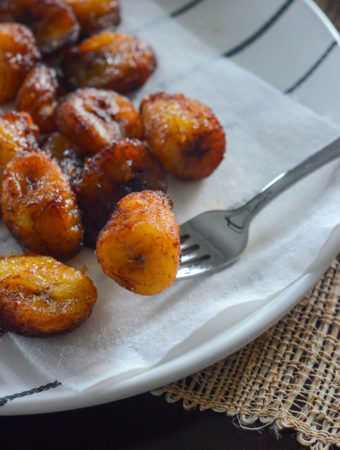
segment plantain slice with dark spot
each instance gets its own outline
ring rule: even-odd
[[[129,35],[124,33],[117,33],[109,31],[103,31],[94,35],[83,41],[78,45],[67,50],[63,64],[65,75],[69,81],[74,87],[85,86],[107,89],[112,89],[119,93],[124,94],[140,88],[148,79],[154,71],[156,67],[156,59],[152,49],[145,41],[138,37]]]
[[[146,190],[158,190],[167,191],[167,175],[164,169],[145,144],[137,140],[126,140],[117,142],[102,151],[86,162],[85,167],[79,182],[75,187],[79,206],[82,212],[85,231],[85,240],[88,245],[95,246],[96,239],[100,230],[107,222],[118,201],[130,192]]]
[[[57,108],[56,121],[59,131],[78,145],[80,151],[85,155],[95,154],[115,141],[124,138],[140,138],[141,134],[141,124],[140,115],[133,106],[129,99],[114,92],[100,89],[90,88],[81,88],[66,96]]]
[[[167,195],[159,191],[144,191],[132,193],[120,200],[108,223],[99,235],[96,250],[98,260],[106,274],[125,288],[137,294],[146,295],[156,294],[169,287],[175,280],[180,259],[180,240],[178,224],[172,210],[172,202]]]
[[[90,315],[97,298],[97,291],[92,281],[88,276],[49,257],[37,255],[33,256],[20,255],[0,259],[0,325],[10,331],[26,336],[45,337],[68,333],[80,326]]]
[[[119,25],[120,21],[120,4],[119,0],[64,0],[67,4],[71,6],[81,26],[82,34],[89,35],[98,31]]]
[[[75,196],[66,178],[58,165],[54,162],[43,152],[39,150],[20,152],[8,164],[4,172],[2,186],[2,202],[3,220],[11,232],[25,248],[36,253],[52,256],[59,260],[66,260],[75,255],[81,249],[83,234],[80,212],[77,205]]]
[[[61,0],[5,0],[0,11],[0,20],[8,20],[21,22],[28,26],[33,32],[39,48],[43,54],[48,54],[54,52],[67,45],[73,44],[77,40],[80,30],[80,26],[71,7]]]
[[[222,161],[226,148],[226,138],[223,128],[210,108],[198,101],[189,98],[181,94],[170,95],[162,92],[148,96],[142,100],[140,109],[142,120],[144,138],[148,143],[156,156],[167,170],[181,180],[200,180],[210,175]]]
[[[37,141],[39,138],[39,131],[37,127],[33,122],[29,114],[25,112],[9,112],[0,118],[0,205],[2,196],[1,183],[4,169],[10,160],[21,151],[29,150],[37,147]]]
[[[26,26],[18,23],[0,23],[0,104],[11,100],[14,98],[26,75],[40,59],[40,52],[36,46],[36,42],[32,33]]]
[[[71,186],[72,187],[78,183],[84,167],[85,159],[82,155],[79,148],[68,138],[64,135],[58,132],[56,132],[49,135],[42,146],[42,150],[53,160],[57,162],[63,172],[66,176]]]
[[[58,104],[60,92],[60,88],[56,70],[43,64],[38,64],[27,74],[17,95],[16,102],[17,111],[25,111],[29,113],[34,121],[43,133],[48,133],[56,130],[56,126],[54,118],[56,108]]]

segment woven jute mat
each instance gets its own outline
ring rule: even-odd
[[[340,276],[340,263],[335,261],[320,281],[286,317],[260,337],[229,357],[193,375],[154,391],[156,395],[165,394],[168,402],[182,401],[185,409],[199,408],[201,410],[212,409],[232,416],[236,416],[241,426],[254,429],[270,424],[274,429],[291,428],[297,431],[297,441],[316,450],[328,449],[331,444],[340,445]]]

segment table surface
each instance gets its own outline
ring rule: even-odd
[[[142,450],[204,449],[223,450],[229,449],[234,450],[301,450],[307,448],[298,445],[293,432],[283,431],[279,440],[269,428],[260,431],[243,431],[237,425],[237,420],[229,418],[224,414],[211,411],[185,411],[180,403],[168,404],[163,397],[156,397],[148,393],[136,397],[100,406],[67,412],[41,415],[10,417],[0,417],[1,448],[8,450],[22,450],[28,448],[38,450],[68,449],[97,450],[107,449]]]

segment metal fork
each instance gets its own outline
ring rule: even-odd
[[[273,199],[289,187],[307,175],[336,158],[340,155],[340,137],[321,150],[315,153],[290,170],[279,175],[271,181],[254,197],[237,209],[210,211],[203,213],[182,224],[180,228],[181,234],[181,245],[182,259],[177,275],[177,279],[190,278],[213,273],[221,270],[236,261],[247,245],[250,223],[257,213]]]

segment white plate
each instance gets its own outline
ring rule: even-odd
[[[197,34],[214,48],[275,86],[321,114],[340,124],[340,46],[337,32],[321,11],[309,0],[258,0],[250,2],[246,0],[192,0],[158,0],[159,5],[193,33]],[[339,233],[334,233],[324,247],[313,269],[268,303],[216,336],[207,336],[204,343],[179,355],[173,354],[168,360],[144,373],[113,384],[108,383],[81,393],[74,393],[53,380],[47,384],[34,371],[29,375],[33,383],[23,389],[19,382],[20,374],[14,375],[8,388],[9,396],[0,400],[0,414],[28,414],[57,411],[99,404],[131,396],[160,386],[196,371],[230,354],[266,330],[292,308],[303,295],[321,276],[340,248]],[[0,374],[0,379],[6,379],[6,374]],[[16,357],[13,353],[13,369]]]

